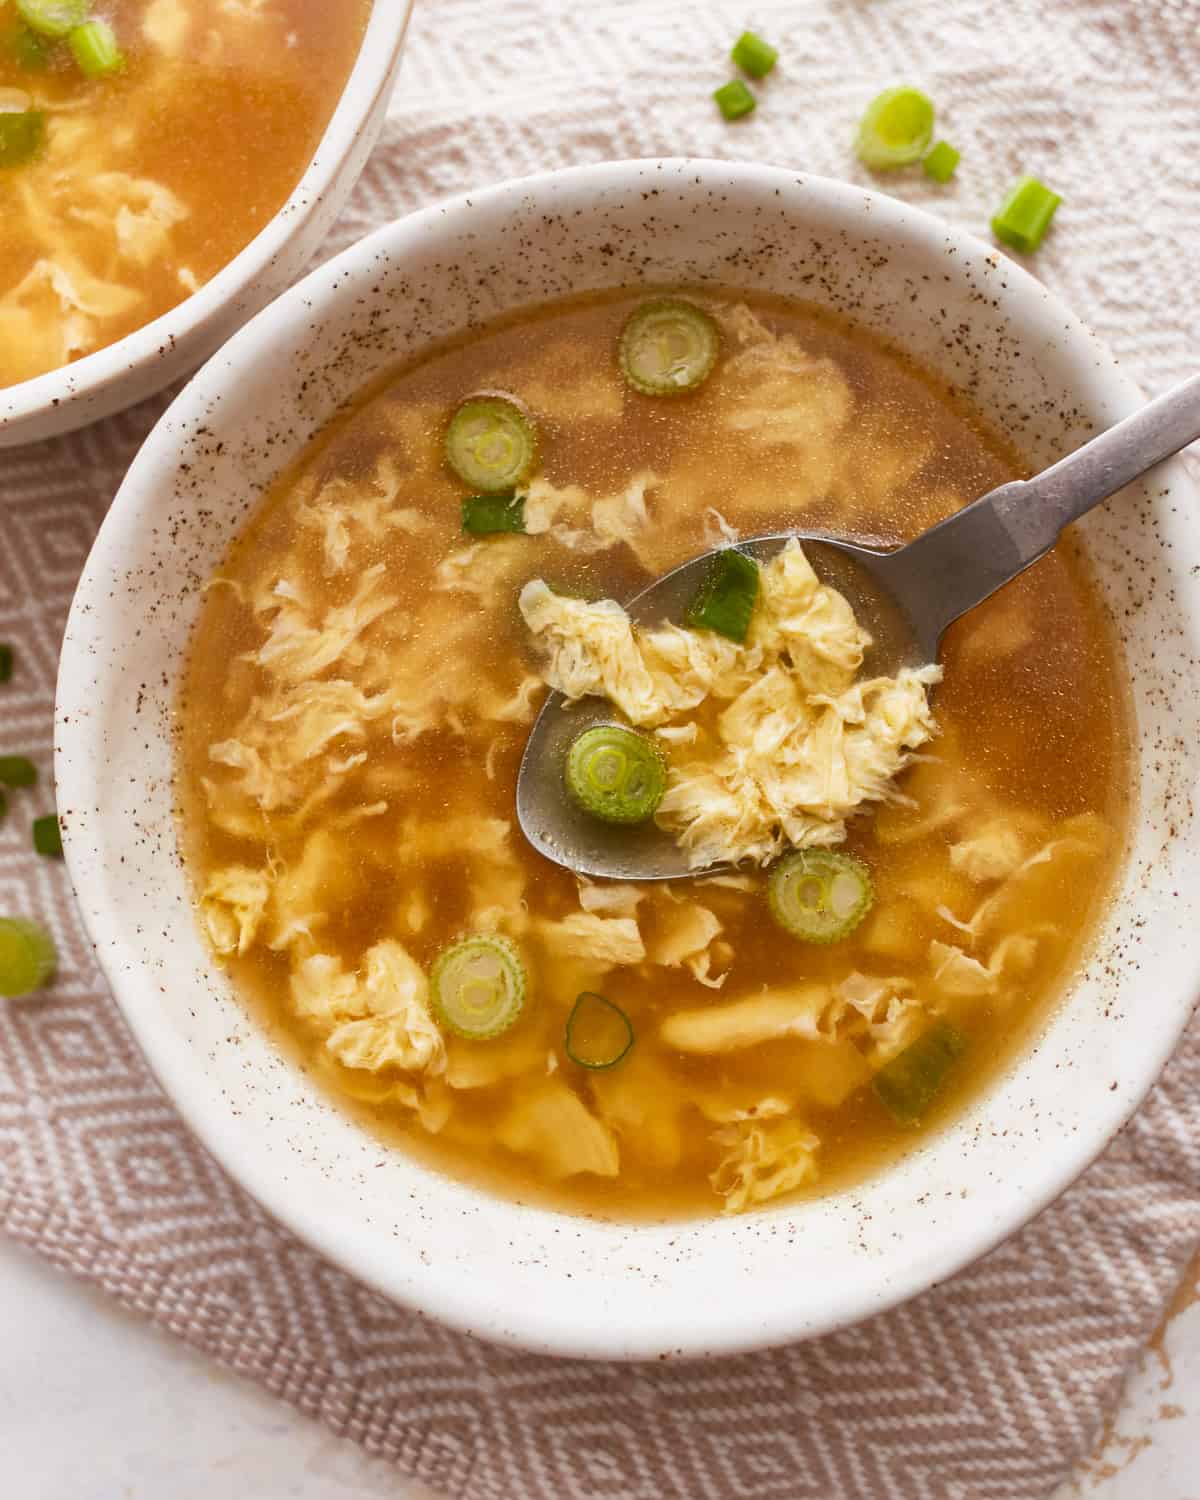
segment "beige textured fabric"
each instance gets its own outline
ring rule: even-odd
[[[46,998],[0,1006],[0,1225],[23,1242],[458,1500],[1037,1500],[1086,1449],[1200,1235],[1200,1026],[1194,1029],[1147,1106],[1096,1166],[1028,1230],[955,1281],[876,1321],[801,1347],[703,1366],[630,1368],[552,1362],[489,1348],[386,1305],[299,1245],[247,1201],[193,1142],[149,1076],[88,954],[61,867],[28,855],[28,817],[50,805],[44,791],[15,795],[0,835],[0,909],[39,915],[53,926],[64,956],[62,977]],[[338,247],[373,224],[445,193],[509,175],[583,160],[677,152],[756,157],[864,180],[848,149],[857,112],[874,91],[903,77],[926,85],[943,107],[944,132],[964,150],[959,180],[947,190],[904,175],[892,190],[979,232],[1004,184],[1020,169],[1039,170],[1068,200],[1035,268],[1105,334],[1151,391],[1190,371],[1200,355],[1195,212],[1200,139],[1200,14],[1195,1],[817,0],[805,5],[757,0],[753,21],[784,53],[753,120],[722,126],[707,96],[730,72],[723,57],[747,16],[733,5],[546,0],[429,0],[418,13],[390,130],[337,233]],[[161,400],[66,440],[0,455],[0,637],[17,643],[18,673],[1,692],[0,749],[34,753],[48,780],[55,657],[70,597],[96,526],[130,456],[165,402]]]

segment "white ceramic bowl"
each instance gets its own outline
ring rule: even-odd
[[[198,367],[239,327],[294,279],[320,246],[348,198],[382,130],[414,0],[375,0],[360,49],[337,105],[311,161],[290,196],[264,228],[206,284],[175,307],[116,342],[52,372],[0,389],[0,448],[41,440],[65,433],[130,406]]]
[[[1200,562],[1199,512],[1181,467],[1166,466],[1083,524],[1133,668],[1140,737],[1141,810],[1123,888],[1088,969],[1032,1051],[958,1122],[874,1181],[816,1202],[684,1225],[628,1227],[570,1218],[484,1196],[381,1147],[318,1094],[249,1021],[197,935],[171,821],[172,712],[180,664],[205,581],[268,482],[348,396],[393,362],[493,314],[571,291],[630,284],[704,281],[802,294],[885,332],[971,394],[1038,464],[1140,404],[1137,390],[1075,316],[1007,258],[917,210],[860,189],[773,168],[700,161],[650,161],[581,168],[512,183],[430,208],[375,233],[308,277],[241,330],[176,399],[138,456],[100,532],[69,617],[59,679],[56,770],[70,869],[98,955],[129,1022],[166,1091],[210,1150],[272,1213],[325,1254],[392,1297],[481,1335],[563,1354],[624,1357],[733,1351],[816,1334],[884,1308],[946,1277],[1009,1234],[1069,1184],[1137,1106],[1176,1043],[1200,988],[1200,849],[1194,814],[1200,735],[1200,620],[1192,571]]]

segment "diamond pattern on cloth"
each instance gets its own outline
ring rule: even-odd
[[[51,925],[62,955],[61,976],[46,997],[0,1005],[0,1227],[48,1258],[455,1500],[1039,1500],[1084,1456],[1200,1238],[1200,1024],[1195,1024],[1145,1107],[1090,1171],[1027,1229],[965,1273],[902,1308],[836,1335],[764,1354],[691,1365],[626,1366],[555,1361],[488,1346],[391,1305],[308,1251],[239,1192],[191,1137],[151,1078],[96,968],[59,865],[29,854],[29,819],[47,810],[55,662],[71,594],[96,528],[130,458],[169,398],[165,396],[67,439],[0,453],[5,546],[0,556],[0,637],[15,642],[18,669],[4,690],[0,750],[35,754],[42,785],[13,797],[0,836],[0,911],[34,914]],[[1195,203],[1200,143],[1200,16],[1195,0],[981,0],[968,7],[941,0],[756,0],[754,24],[782,53],[750,120],[725,126],[708,95],[732,73],[726,50],[747,19],[733,4],[538,0],[425,0],[418,10],[388,131],[327,249],[338,249],[371,227],[453,191],[545,168],[616,157],[689,154],[759,159],[868,182],[849,150],[857,117],[874,92],[902,79],[925,87],[940,105],[939,131],[964,151],[958,177],[945,189],[906,173],[883,185],[978,234],[1013,176],[1033,170],[1066,198],[1034,269],[1100,331],[1151,393],[1192,372],[1200,345]]]

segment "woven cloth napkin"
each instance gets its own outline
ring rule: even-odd
[[[64,963],[47,996],[0,1006],[0,1224],[9,1234],[456,1500],[1038,1500],[1084,1455],[1200,1238],[1200,1028],[1195,1025],[1143,1110],[1086,1175],[1030,1227],[962,1275],[902,1308],[834,1336],[765,1354],[694,1365],[640,1367],[558,1362],[487,1346],[388,1304],[309,1252],[247,1199],[192,1139],[149,1074],[90,955],[61,865],[29,853],[29,817],[47,809],[55,663],[69,601],[94,533],[133,453],[165,404],[165,396],[73,437],[0,454],[0,637],[16,643],[17,673],[1,693],[0,750],[35,754],[42,789],[14,795],[0,838],[0,910],[38,916],[53,928]],[[963,227],[985,233],[990,209],[1020,170],[1040,173],[1066,200],[1035,269],[1104,335],[1151,393],[1200,363],[1196,197],[1200,139],[1200,13],[1195,0],[975,0],[815,0],[807,5],[756,0],[753,22],[782,52],[751,119],[722,124],[708,95],[731,75],[727,47],[751,17],[733,4],[541,0],[427,0],[419,7],[388,131],[328,249],[436,197],[508,176],[583,161],[670,153],[755,158],[866,182],[849,149],[858,113],[877,90],[903,79],[924,86],[939,104],[941,129],[964,152],[958,179],[945,189],[907,173],[886,186]]]

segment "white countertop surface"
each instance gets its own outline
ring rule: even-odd
[[[366,1500],[432,1500],[429,1492],[248,1383],[221,1371],[192,1350],[8,1243],[0,1241],[0,1492],[9,1500]],[[1200,1500],[1200,1306],[1198,1301],[1169,1323],[1161,1351],[1148,1353],[1105,1445],[1057,1500]]]

